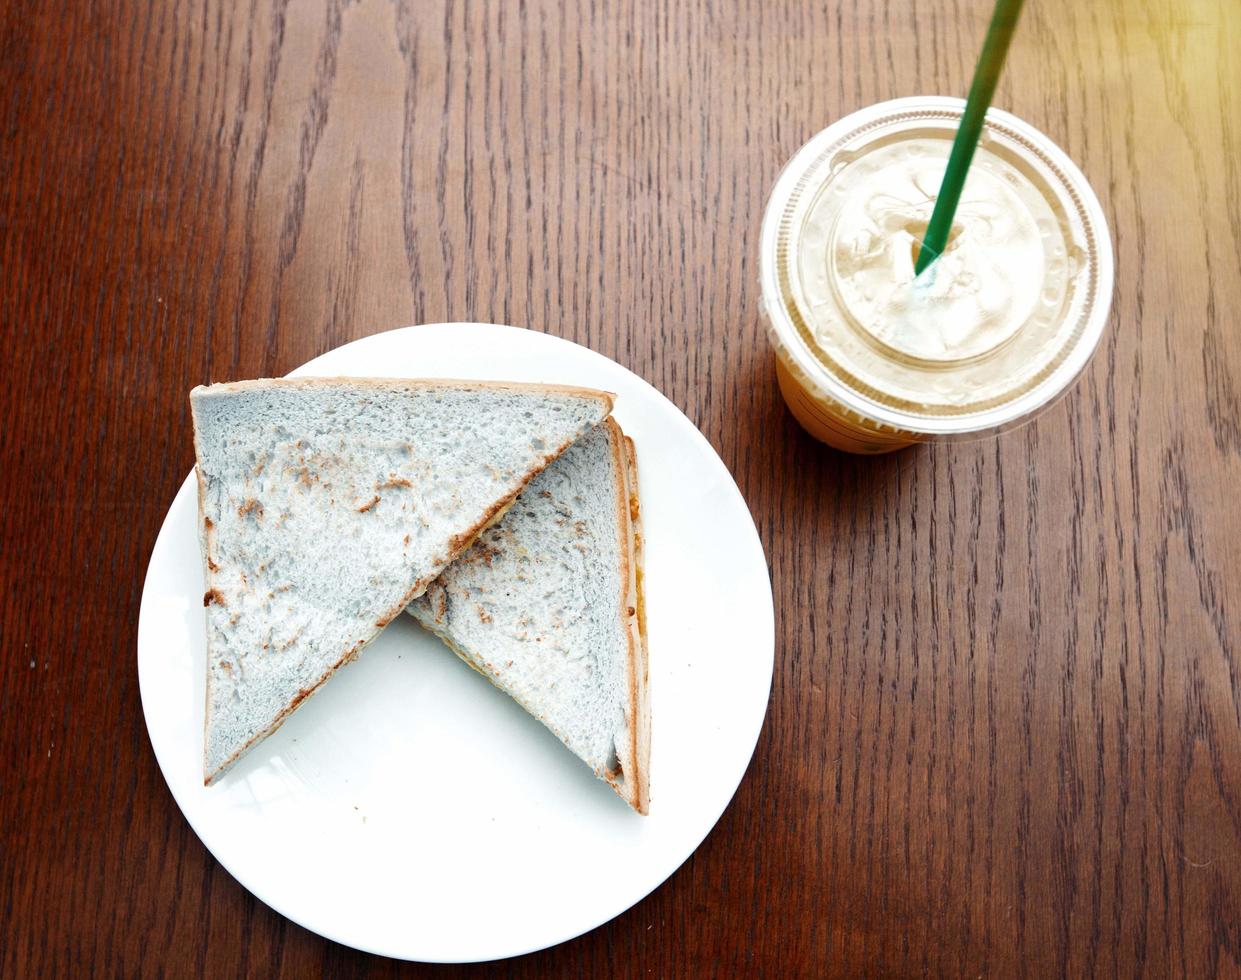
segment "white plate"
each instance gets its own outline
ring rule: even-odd
[[[568,940],[627,910],[667,878],[699,845],[729,802],[751,758],[767,705],[773,667],[774,623],[768,568],[751,516],[732,478],[707,441],[675,406],[633,373],[582,346],[531,331],[481,324],[443,324],[395,330],[357,341],[315,359],[293,374],[504,379],[593,386],[618,393],[614,415],[637,447],[646,541],[645,559],[653,729],[649,818],[636,815],[547,731],[404,615],[213,787],[203,787],[204,621],[193,472],[180,489],[156,542],[143,593],[138,638],[138,662],[143,706],[156,757],[175,799],[194,830],[223,866],[263,902],[310,930],[353,947],[393,957],[426,961],[481,961],[520,954]]]

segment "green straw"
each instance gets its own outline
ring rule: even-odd
[[[997,0],[992,18],[976,68],[960,125],[955,137],[938,197],[916,260],[915,275],[921,274],[944,250],[967,175],[1022,6],[1023,0]]]

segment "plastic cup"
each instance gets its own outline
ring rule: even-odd
[[[911,268],[965,103],[958,99],[919,96],[880,103],[847,116],[812,138],[785,166],[768,201],[761,236],[761,290],[780,389],[791,412],[812,436],[839,449],[859,453],[885,453],[923,441],[989,436],[1026,422],[1055,402],[1080,374],[1097,346],[1109,314],[1114,274],[1113,251],[1103,210],[1082,173],[1049,138],[1008,113],[991,108],[944,255],[915,280]]]

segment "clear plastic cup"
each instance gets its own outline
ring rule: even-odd
[[[1080,170],[1044,135],[1008,113],[990,109],[945,253],[914,281],[913,262],[965,103],[946,97],[916,97],[883,102],[849,115],[811,139],[784,168],[769,199],[761,235],[761,289],[780,388],[791,412],[811,435],[841,450],[879,454],[928,440],[979,437],[1020,425],[1049,406],[1070,387],[1093,354],[1108,319],[1115,262],[1107,224],[1097,199]]]

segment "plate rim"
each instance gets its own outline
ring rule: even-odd
[[[323,359],[381,336],[388,337],[429,329],[470,329],[485,333],[491,331],[517,331],[539,343],[571,346],[578,357],[583,353],[626,373],[660,403],[671,411],[679,426],[705,447],[727,477],[728,492],[744,511],[750,546],[756,549],[764,570],[764,602],[755,604],[765,620],[762,632],[770,641],[763,645],[765,686],[762,709],[748,743],[744,761],[718,812],[713,815],[694,844],[632,901],[622,898],[621,905],[583,928],[571,927],[569,932],[551,941],[539,941],[494,956],[413,956],[351,939],[335,931],[306,923],[302,918],[268,900],[246,872],[223,858],[210,842],[211,832],[204,833],[192,806],[187,807],[174,788],[158,745],[147,708],[148,692],[143,670],[144,624],[156,555],[169,528],[169,516],[178,499],[196,479],[193,466],[177,489],[166,510],[149,557],[143,583],[135,645],[140,695],[147,736],[161,774],[175,805],[209,855],[254,898],[278,914],[314,934],[359,951],[402,961],[445,964],[496,962],[549,949],[592,932],[640,904],[676,874],[715,830],[750,768],[769,711],[774,675],[775,643],[775,614],[770,565],[753,515],[730,470],[712,444],[681,409],[644,378],[616,360],[575,341],[530,328],[476,321],[440,321],[396,327],[372,333],[325,351],[288,372],[284,377],[316,377],[315,365]]]

